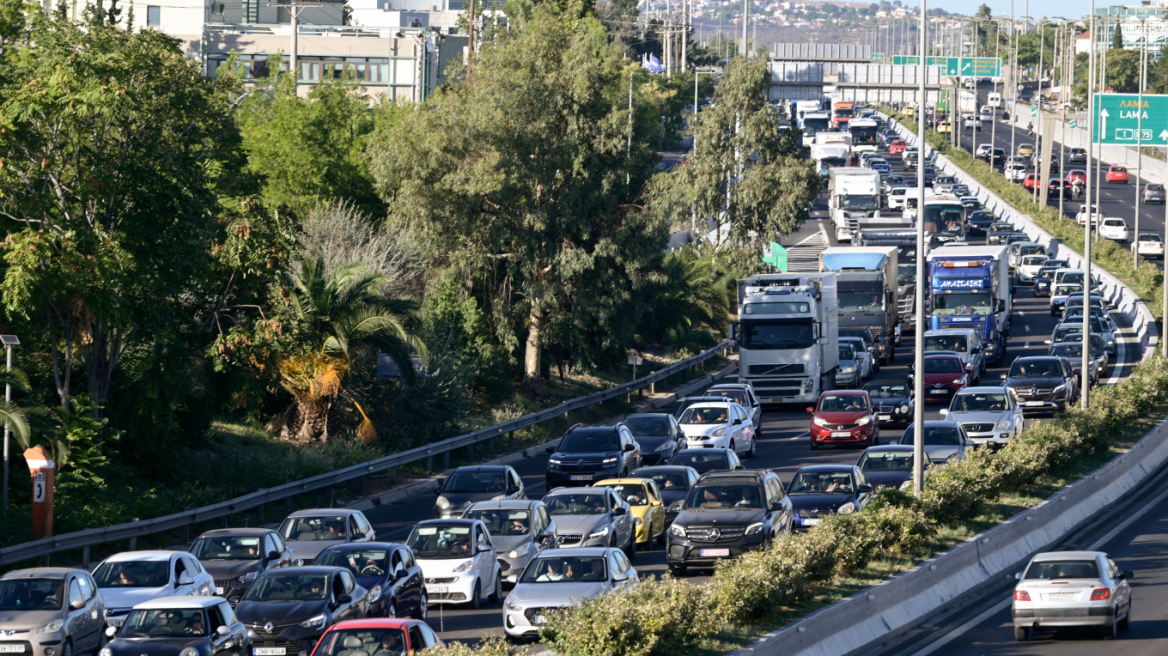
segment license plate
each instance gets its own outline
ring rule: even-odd
[[[701,557],[727,557],[731,554],[729,549],[723,548],[725,549],[702,549],[700,552]]]
[[[784,402],[784,398],[778,397],[771,397],[770,400],[771,403],[782,403]]]
[[[593,480],[593,475],[571,475],[570,480],[575,481],[589,481]]]
[[[0,644],[0,653],[24,653],[24,644],[8,644],[6,645]]]
[[[546,623],[546,616],[538,615],[534,617],[533,622],[536,624],[542,624]]]
[[[803,524],[809,526],[814,526],[820,524],[820,519],[818,518],[803,519]]]
[[[890,421],[891,419],[891,415],[887,414],[879,414],[881,415],[877,415],[878,420],[883,421]]]
[[[105,623],[109,626],[115,627],[119,627],[123,625],[126,618],[122,617],[118,618],[107,618]]]
[[[215,594],[217,595],[221,595],[224,593],[224,589],[222,586],[219,586],[215,587]]]
[[[850,432],[845,431],[843,432],[832,432],[831,435],[834,438],[844,438],[852,436]]]
[[[1024,405],[1029,407],[1040,406],[1044,405],[1045,404],[1041,401],[1029,401],[1024,403]]]
[[[427,592],[433,594],[445,594],[449,592],[449,586],[441,585],[431,585],[427,584],[425,587]]]
[[[1053,593],[1044,595],[1044,599],[1047,601],[1068,601],[1076,597],[1078,593]]]
[[[253,652],[254,656],[285,656],[286,652],[286,649],[281,647],[273,647],[269,648],[253,648]]]
[[[946,394],[947,390],[941,389],[935,389],[929,391],[929,394],[934,395],[942,395]]]

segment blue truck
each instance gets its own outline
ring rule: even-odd
[[[957,246],[949,245],[932,250],[927,256],[930,299],[928,315],[929,329],[974,328],[980,332],[986,351],[984,355],[985,360],[996,363],[1001,362],[1006,352],[1012,306],[1012,290],[1006,246]]]

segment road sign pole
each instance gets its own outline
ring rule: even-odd
[[[916,278],[914,308],[916,325],[915,336],[913,388],[914,396],[919,402],[913,404],[914,425],[913,452],[913,488],[915,497],[919,498],[923,495],[924,474],[923,470],[925,457],[923,436],[924,414],[924,369],[923,360],[925,324],[924,310],[925,252],[924,229],[925,196],[924,173],[927,143],[925,122],[927,60],[924,55],[927,41],[926,0],[921,0],[919,24],[920,52],[919,87],[917,187],[918,193],[918,208],[916,220]]]
[[[1090,140],[1087,148],[1086,174],[1086,185],[1087,189],[1084,251],[1086,262],[1085,272],[1084,303],[1090,302],[1091,274],[1091,239],[1094,216],[1092,204],[1092,189],[1091,185],[1093,146]],[[1095,41],[1097,37],[1095,18],[1095,0],[1091,0],[1089,33],[1091,37],[1091,47],[1089,53],[1088,110],[1088,131],[1089,139],[1094,135],[1095,107],[1095,68],[1096,50]],[[1081,407],[1087,409],[1089,402],[1090,384],[1089,367],[1095,365],[1090,361],[1089,322],[1091,312],[1084,312],[1083,325],[1083,341],[1081,365]]]
[[[1139,98],[1137,104],[1137,164],[1135,194],[1135,211],[1133,239],[1130,240],[1132,244],[1138,244],[1140,209],[1141,200],[1140,185],[1142,169],[1142,141],[1143,134],[1142,129],[1144,78],[1147,33],[1146,28],[1146,23],[1144,23],[1144,37],[1141,43],[1139,77],[1137,82]],[[1139,260],[1138,246],[1133,251],[1133,272],[1138,268]]]

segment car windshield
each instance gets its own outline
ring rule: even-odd
[[[342,541],[347,539],[346,520],[345,516],[314,516],[312,517],[296,517],[286,519],[279,529],[279,533],[286,541]]]
[[[662,471],[658,470],[651,473],[645,472],[634,471],[632,475],[640,477],[649,478],[654,481],[662,492],[679,491],[684,491],[689,489],[689,476],[683,471]]]
[[[850,474],[846,472],[798,472],[794,478],[788,490],[789,494],[853,494],[853,487]]]
[[[863,395],[857,394],[825,394],[821,399],[818,407],[819,412],[831,413],[838,412],[860,412],[868,409],[867,399]]]
[[[641,416],[633,415],[625,418],[624,423],[636,437],[665,437],[670,435],[671,427],[671,423],[668,417],[664,416]]]
[[[1053,378],[1062,377],[1063,372],[1058,362],[1051,360],[1033,360],[1029,361],[1015,361],[1012,366],[1008,375],[1011,378]]]
[[[691,407],[684,412],[679,420],[679,424],[698,425],[703,425],[724,424],[728,420],[729,412],[727,407],[702,407]]]
[[[876,471],[913,471],[913,457],[911,452],[899,451],[874,451],[864,453],[858,463],[859,468],[865,472]]]
[[[730,509],[734,508],[749,509],[759,509],[763,507],[763,492],[758,484],[746,483],[731,484],[727,483],[712,483],[700,485],[691,490],[685,504],[686,508],[711,509]]]
[[[1070,283],[1081,284],[1084,282],[1084,276],[1083,272],[1073,271],[1063,273],[1059,280],[1060,284],[1065,283],[1072,284]]]
[[[248,590],[243,599],[245,601],[274,602],[287,602],[314,601],[326,599],[328,588],[328,576],[323,574],[309,574],[281,573],[277,571],[270,571],[260,577]]]
[[[153,588],[162,587],[168,585],[170,580],[170,563],[168,559],[155,561],[131,561],[107,562],[100,565],[93,575],[99,588],[123,588],[130,587]]]
[[[909,396],[907,385],[889,384],[871,384],[864,387],[864,391],[868,392],[869,397],[874,398],[903,398]]]
[[[1092,560],[1069,560],[1056,560],[1031,562],[1023,578],[1027,580],[1085,579],[1099,579],[1098,565]]]
[[[651,501],[658,501],[655,499],[650,500],[649,493],[644,484],[636,483],[627,483],[625,484],[609,484],[604,486],[615,491],[620,498],[624,500],[631,506],[648,506]]]
[[[616,451],[620,449],[619,440],[615,430],[600,431],[571,432],[563,437],[558,448],[559,452],[597,452]]]
[[[555,555],[541,555],[531,561],[520,579],[520,583],[590,582],[602,582],[608,580],[606,560],[603,556],[588,556],[566,557]]]
[[[1059,267],[1044,267],[1039,270],[1036,277],[1039,279],[1048,280],[1053,278],[1055,272],[1059,270]]]
[[[1126,227],[1126,223],[1121,219],[1105,219],[1102,224],[1107,227]]]
[[[527,535],[530,531],[530,512],[525,509],[471,509],[464,514],[465,519],[477,519],[483,522],[492,536],[518,536]]]
[[[383,656],[404,656],[406,643],[403,630],[396,628],[362,628],[358,629],[330,630],[313,653],[316,656],[370,656],[376,654]]]
[[[1139,237],[1139,241],[1144,242],[1162,242],[1161,238],[1157,235],[1147,234],[1141,234]]]
[[[699,471],[708,471],[712,469],[719,469],[726,468],[728,465],[726,456],[721,453],[710,453],[699,451],[691,451],[677,453],[670,461],[671,466],[672,465],[693,467]]]
[[[231,536],[199,537],[189,550],[199,561],[218,560],[258,560],[263,556],[260,552],[260,544],[261,538],[257,536],[250,537]]]
[[[443,488],[444,493],[474,493],[505,492],[507,487],[506,482],[506,472],[502,470],[475,471],[471,470],[456,470],[449,478]]]
[[[954,426],[926,426],[923,431],[924,435],[924,445],[943,446],[952,446],[962,444],[961,436],[958,428]],[[900,440],[900,444],[911,445],[915,443],[915,428],[911,425],[905,432]]]
[[[1055,286],[1055,295],[1060,296],[1068,295],[1074,292],[1082,290],[1082,285],[1074,284],[1060,284]]]
[[[967,350],[967,344],[968,340],[967,336],[961,335],[925,335],[925,351],[948,351],[963,352]]]
[[[956,395],[952,402],[951,411],[958,412],[1000,412],[1008,409],[1008,402],[1005,393],[991,393],[971,392]]]
[[[743,320],[742,325],[742,347],[746,349],[806,349],[815,344],[815,328],[812,318],[802,318],[759,320]]]
[[[551,516],[568,515],[601,515],[608,512],[604,492],[582,492],[580,493],[570,493],[553,495],[545,497],[545,502]]]
[[[993,313],[993,305],[991,295],[988,291],[979,291],[975,292],[964,292],[934,293],[932,297],[933,313],[938,316],[971,315],[984,316]]]
[[[314,565],[325,566],[343,567],[348,569],[356,576],[383,576],[387,571],[389,552],[383,549],[363,549],[335,548],[324,552],[314,561]]]
[[[993,221],[995,218],[991,212],[979,210],[972,213],[970,217],[970,222],[976,222]]]
[[[720,390],[708,390],[708,394],[712,396],[719,396],[725,398],[741,405],[748,405],[745,391],[739,390],[722,389]]]
[[[19,578],[19,579],[0,580],[0,611],[59,610],[63,608],[63,579],[55,579]]]
[[[118,638],[174,638],[208,636],[205,612],[201,609],[152,609],[150,610],[132,610],[126,619],[124,626],[118,633]]]
[[[1022,258],[1022,266],[1033,266],[1040,265],[1048,259],[1045,255],[1028,255]]]
[[[430,524],[415,526],[406,542],[417,558],[449,558],[470,557],[474,551],[472,547],[472,526],[464,524]]]
[[[950,357],[946,358],[926,358],[924,361],[924,371],[926,374],[949,373],[963,373],[963,368],[961,362],[957,358]]]
[[[1073,362],[1082,356],[1082,347],[1081,342],[1064,342],[1052,346],[1049,353],[1054,356],[1063,357],[1067,358]]]
[[[838,357],[841,361],[845,360],[849,361],[858,358],[855,349],[850,345],[840,344],[838,347]]]

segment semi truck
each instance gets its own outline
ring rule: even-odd
[[[900,322],[895,345],[899,346],[904,333],[914,334],[916,329],[915,300],[916,287],[917,245],[915,230],[887,229],[865,229],[859,231],[853,242],[854,247],[895,247],[897,251],[897,311]],[[926,241],[926,253],[928,249],[928,241]]]
[[[803,132],[803,142],[806,147],[818,142],[814,138],[821,132],[830,132],[832,128],[830,112],[818,110],[808,112],[803,115],[799,123]]]
[[[837,279],[834,273],[787,273],[758,275],[738,280],[738,322],[730,328],[739,348],[739,381],[751,384],[759,400],[764,403],[815,403],[823,391],[833,389],[839,361]]]
[[[819,252],[819,267],[821,272],[836,272],[840,328],[855,328],[867,331],[878,358],[887,365],[894,361],[899,321],[899,310],[896,299],[899,249],[895,246],[871,246],[867,247],[832,247]]]
[[[940,243],[959,242],[965,242],[965,207],[954,194],[945,193],[928,195],[925,199],[925,206],[923,214],[924,226],[927,237]]]
[[[978,330],[985,345],[984,360],[995,363],[1001,362],[1004,356],[1009,332],[1012,307],[1012,294],[1006,246],[962,246],[948,245],[931,251],[927,257],[930,290],[929,329],[973,328]]]
[[[854,102],[848,101],[834,101],[832,104],[832,126],[836,129],[846,129],[847,125],[851,120],[854,114]]]
[[[830,217],[835,228],[837,242],[850,242],[858,230],[864,228],[889,228],[912,227],[912,221],[897,213],[882,214],[882,184],[879,171],[861,167],[840,167],[832,170],[828,185]]]

